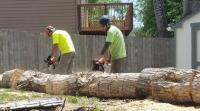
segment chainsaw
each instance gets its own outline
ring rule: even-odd
[[[104,72],[105,70],[104,65],[109,63],[107,61],[104,57],[102,57],[98,59],[94,59],[93,61],[93,65],[92,70],[95,71],[100,71]]]
[[[46,66],[50,69],[55,69],[55,63],[51,61],[51,55],[50,55],[43,61],[48,65]]]
[[[59,56],[57,60],[56,61],[56,62],[51,61],[51,55],[49,55],[44,61],[47,65],[47,66],[51,71],[51,69],[55,69],[57,63],[61,62],[60,61],[61,56]]]

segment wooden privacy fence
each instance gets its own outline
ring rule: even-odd
[[[44,63],[44,59],[50,54],[51,48],[51,39],[47,39],[42,36],[42,34],[38,33],[25,32],[12,30],[0,30],[0,72],[16,68],[20,68],[26,70],[30,69],[33,70],[37,70],[42,71],[47,68],[46,64]],[[125,37],[128,58],[126,63],[125,72],[138,72],[147,67],[175,67],[175,38],[143,38]],[[104,44],[105,38],[104,36],[81,35],[75,34],[71,34],[75,46],[76,52],[76,57],[74,65],[74,72],[83,71],[90,71],[92,66],[92,59],[96,57],[99,53]]]

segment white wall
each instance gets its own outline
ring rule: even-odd
[[[191,58],[192,54],[191,35],[191,28],[190,24],[193,23],[200,22],[200,13],[197,14],[189,18],[183,22],[181,27],[179,27],[175,30],[176,44],[176,67],[179,68],[183,68],[185,69],[192,68],[192,62]]]

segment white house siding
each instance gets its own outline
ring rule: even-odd
[[[77,31],[77,0],[1,0],[0,7],[0,28],[7,29],[27,30],[30,31],[39,31],[43,30],[44,27],[48,25],[53,25],[61,29],[63,29],[67,30],[72,33],[78,32]]]
[[[197,38],[196,36],[197,41],[196,39],[197,43],[197,48],[196,52],[197,54],[197,58],[196,58],[198,63],[199,61],[200,63],[200,30],[197,30],[197,36],[196,34]],[[200,65],[198,65],[196,69],[200,70]]]
[[[197,13],[197,14],[191,17],[184,21],[183,22],[181,26],[181,27],[176,28],[175,32],[176,40],[176,67],[179,68],[183,68],[187,69],[188,68],[192,68],[192,59],[191,61],[192,53],[191,36],[191,25],[190,27],[191,23],[193,23],[200,22],[200,13]]]
[[[200,49],[200,29],[197,33],[197,49]],[[197,50],[197,61],[200,61],[200,50]]]

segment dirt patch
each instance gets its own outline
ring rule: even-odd
[[[200,106],[189,106],[189,107],[178,105],[174,105],[167,103],[162,103],[154,101],[150,99],[147,99],[143,100],[108,100],[100,101],[98,102],[96,107],[98,108],[99,109],[94,111],[200,111]],[[79,106],[75,104],[70,103],[66,103],[65,110],[66,111],[74,111],[74,110],[79,108]],[[94,107],[96,106],[87,106],[90,107]],[[82,110],[80,111],[85,111],[83,110]]]
[[[200,105],[198,106],[196,106],[192,104],[188,104],[187,106],[181,105],[173,105],[168,103],[164,103],[150,99],[139,100],[129,99],[121,100],[105,99],[101,99],[93,97],[89,97],[83,96],[85,97],[77,96],[68,96],[62,95],[64,96],[59,96],[64,100],[66,97],[66,102],[65,107],[63,111],[74,111],[80,107],[88,109],[88,110],[96,108],[97,109],[93,111],[200,111]],[[0,89],[0,103],[3,102],[22,100],[34,98],[48,97],[52,95],[47,95],[43,93],[32,92],[15,90],[9,89]],[[83,110],[82,110],[80,111],[85,111]]]

